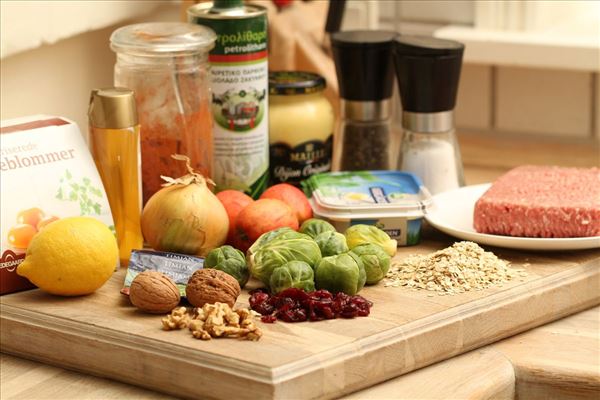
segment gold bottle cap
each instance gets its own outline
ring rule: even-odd
[[[120,129],[127,128],[138,125],[138,120],[135,100],[134,91],[129,89],[116,87],[117,88],[110,88],[96,89],[92,90],[89,104],[88,115],[91,126],[104,129]]]

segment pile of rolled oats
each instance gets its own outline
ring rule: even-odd
[[[400,261],[393,263],[384,281],[384,286],[398,287],[402,286],[416,290],[426,290],[432,292],[428,296],[434,296],[433,291],[439,295],[452,295],[471,290],[481,290],[494,285],[499,286],[515,278],[528,276],[525,270],[510,268],[508,262],[499,258],[491,252],[487,252],[475,243],[466,241],[456,243],[452,246],[428,255],[412,255]]]

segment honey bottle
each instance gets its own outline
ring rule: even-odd
[[[90,126],[89,132],[92,154],[103,183],[109,202],[115,226],[121,266],[127,266],[130,254],[132,249],[139,249],[143,247],[143,239],[140,222],[141,206],[140,157],[140,126],[138,122],[134,92],[125,88],[92,89],[88,114]]]

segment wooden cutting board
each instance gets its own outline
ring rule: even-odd
[[[428,292],[381,286],[367,287],[360,293],[375,303],[370,317],[347,320],[343,319],[317,322],[261,324],[265,336],[256,343],[223,338],[206,342],[193,339],[187,330],[167,332],[161,330],[160,317],[140,313],[130,306],[127,298],[119,293],[125,272],[119,272],[101,289],[89,297],[61,298],[48,295],[36,290],[1,297],[1,348],[4,352],[134,384],[182,397],[255,399],[260,398],[331,398],[358,390],[576,312],[600,303],[600,250],[574,252],[528,253],[490,248],[499,256],[528,271],[528,276],[500,287],[452,296],[428,297]],[[429,233],[430,239],[418,246],[399,249],[399,258],[412,253],[427,253],[450,245],[453,241],[449,237]],[[247,292],[238,300],[238,306],[247,306]]]

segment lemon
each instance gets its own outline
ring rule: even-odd
[[[101,287],[111,276],[118,261],[118,248],[115,237],[105,224],[95,219],[88,217],[71,217],[58,220],[48,225],[33,237],[27,249],[25,260],[18,266],[17,273],[27,278],[42,290],[52,294],[70,296],[89,294]]]

